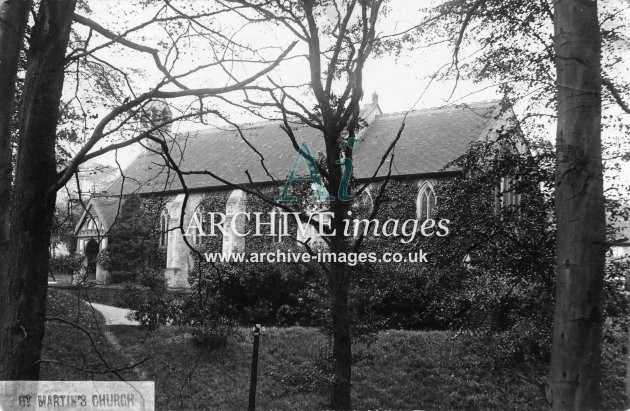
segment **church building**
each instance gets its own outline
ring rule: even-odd
[[[161,234],[158,243],[166,250],[165,274],[171,287],[188,287],[188,274],[194,265],[191,251],[178,228],[184,206],[184,227],[188,226],[191,218],[203,218],[202,200],[210,196],[225,199],[222,208],[228,224],[237,213],[248,210],[248,194],[225,183],[264,190],[277,189],[278,183],[286,180],[298,153],[278,122],[266,122],[226,129],[211,129],[170,136],[167,140],[170,154],[183,174],[185,187],[176,172],[168,165],[158,146],[150,143],[145,151],[139,155],[107,189],[105,194],[91,199],[85,212],[76,228],[78,250],[91,255],[108,247],[107,229],[112,224],[120,197],[136,194],[144,197],[162,196],[165,206],[160,219]],[[448,164],[466,152],[472,142],[496,138],[498,131],[514,124],[514,114],[510,106],[500,101],[483,102],[388,114],[382,112],[377,96],[373,94],[371,103],[362,108],[361,117],[367,124],[357,136],[358,145],[353,151],[353,173],[357,183],[371,183],[360,200],[371,204],[375,184],[385,178],[391,168],[391,178],[403,178],[413,181],[416,217],[422,220],[431,217],[432,210],[440,200],[435,194],[434,185],[440,180],[458,175],[461,170],[446,168]],[[295,123],[293,129],[298,144],[306,143],[315,159],[324,151],[323,139],[314,128]],[[222,236],[221,252],[226,254],[247,250],[247,238],[228,234]],[[377,173],[381,159],[397,136],[403,122],[405,126],[394,148],[395,160],[390,168],[389,156]],[[96,267],[95,278],[97,282],[107,282],[107,271]],[[202,240],[193,234],[187,241],[194,246]],[[518,201],[507,196],[503,201]]]

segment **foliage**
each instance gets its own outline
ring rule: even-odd
[[[134,273],[126,271],[111,271],[108,276],[108,283],[111,284],[119,284],[134,280],[136,275]]]
[[[76,253],[78,254],[71,254],[58,256],[50,258],[49,263],[49,269],[55,274],[71,274],[79,270],[82,264],[84,257],[83,255]]]
[[[553,6],[549,1],[528,2],[492,0],[480,1],[453,0],[445,2],[427,10],[426,24],[420,24],[411,37],[417,41],[431,39],[447,40],[457,55],[439,74],[440,78],[470,79],[478,82],[487,81],[497,86],[501,94],[510,96],[514,101],[523,99],[530,104],[526,118],[539,116],[554,115],[556,95],[556,75],[553,44]],[[622,89],[627,88],[627,82],[619,75],[618,66],[624,62],[619,58],[628,40],[628,33],[625,29],[627,17],[622,2],[601,2],[599,9],[601,30],[603,75]],[[623,118],[605,116],[605,123],[620,131],[629,129]],[[605,87],[604,108],[609,109],[617,103],[609,88]]]
[[[240,336],[238,330],[234,321],[224,316],[214,315],[200,324],[194,325],[191,332],[192,336],[192,341],[197,345],[209,350],[222,349],[226,347],[229,341]]]
[[[221,253],[223,237],[220,235],[203,237],[203,243],[196,248],[194,269],[189,273],[188,279],[193,293],[182,309],[185,317],[194,317],[219,312],[244,324],[262,323],[268,325],[320,324],[327,313],[323,307],[326,303],[326,294],[323,276],[320,267],[314,264],[270,263],[266,261],[258,263],[247,262],[235,263],[206,263],[203,253]],[[292,234],[281,242],[276,242],[270,237],[247,236],[246,250],[263,253],[281,251],[304,251],[303,246],[295,241],[296,225],[290,220],[288,230]],[[202,200],[203,209],[207,212],[214,211],[224,211],[228,193],[214,193]],[[257,196],[247,196],[247,209],[264,213],[271,212],[272,207]],[[271,195],[276,194],[281,188],[271,186],[264,194]],[[301,184],[295,184],[295,189],[302,189]],[[181,321],[186,324],[191,318],[186,318]]]
[[[311,264],[272,263],[266,262],[258,263],[243,262],[239,263],[219,263],[197,268],[190,276],[193,292],[191,296],[205,305],[221,304],[226,315],[232,315],[244,324],[258,323],[280,325],[306,325],[321,324],[324,311],[322,307],[325,303],[325,293],[321,271]],[[274,245],[259,248],[257,252],[273,252],[277,249],[289,249],[286,244],[279,243]]]
[[[120,307],[129,308],[135,310],[139,309],[143,300],[144,300],[145,290],[138,285],[135,281],[124,281],[121,285],[121,289],[117,299],[116,306]]]
[[[450,233],[446,236],[418,237],[408,244],[392,244],[389,238],[367,237],[361,251],[395,251],[406,253],[421,250],[428,254],[428,264],[380,263],[357,266],[351,302],[359,321],[354,325],[372,328],[457,329],[484,330],[493,334],[494,341],[501,337],[505,354],[514,358],[525,352],[543,354],[547,350],[552,309],[555,265],[552,191],[553,171],[553,151],[548,144],[533,143],[525,149],[514,130],[498,130],[500,136],[496,142],[479,142],[449,166],[463,170],[462,175],[438,181],[435,187],[438,202],[433,219],[448,219]],[[415,198],[417,183],[413,181],[391,181],[388,186],[376,218],[415,218]],[[498,184],[508,175],[514,183],[509,191],[522,197],[519,205],[498,207]]]
[[[452,220],[452,234],[434,242],[430,248],[442,256],[436,264],[442,272],[458,273],[461,280],[458,291],[450,295],[452,304],[457,305],[462,315],[455,319],[454,324],[465,328],[481,329],[496,333],[497,347],[504,347],[499,353],[511,358],[533,355],[545,356],[549,346],[553,307],[555,268],[555,229],[553,209],[553,151],[548,143],[531,143],[521,154],[511,144],[518,136],[502,134],[496,142],[478,143],[466,154],[453,163],[464,169],[464,178],[450,181],[438,188],[438,196],[441,200],[437,214]],[[520,196],[520,203],[513,205],[500,204],[507,194]],[[507,176],[513,183],[511,188],[506,187],[504,193],[498,192],[499,182]]]
[[[159,216],[163,209],[163,201],[158,198],[145,199],[138,196],[129,196],[123,202],[116,222],[109,233],[109,240],[108,251],[111,270],[120,271],[141,271],[147,268],[163,268],[165,264],[164,251],[160,249],[157,240],[159,236]]]
[[[627,283],[630,270],[630,257],[626,255],[627,256],[607,259],[605,269],[605,285],[603,294],[604,310],[603,314],[606,321],[611,323],[611,328],[620,327],[627,328],[628,322],[628,316],[630,313],[630,302],[628,298],[628,287]]]
[[[556,76],[554,40],[553,2],[547,0],[531,2],[492,0],[482,1],[452,0],[427,9],[427,17],[403,44],[413,47],[416,43],[431,40],[447,41],[452,47],[453,54],[450,64],[446,64],[435,76],[438,80],[469,80],[496,87],[499,95],[508,96],[512,102],[517,103],[521,112],[519,125],[527,135],[549,138],[551,130],[555,127],[557,95]],[[622,1],[598,2],[598,9],[601,45],[601,66],[602,86],[601,101],[602,147],[607,189],[619,189],[629,193],[628,182],[619,176],[618,172],[630,157],[626,136],[630,130],[628,105],[623,96],[630,86],[625,72],[623,55],[629,41],[628,20],[630,16]]]
[[[602,358],[602,409],[627,409],[628,399],[626,389],[626,379],[628,350],[628,337],[627,322],[625,326],[610,320],[605,321],[603,329]]]
[[[110,252],[107,248],[106,250],[100,250],[96,257],[96,262],[101,265],[104,270],[110,271],[112,268],[112,257]]]
[[[51,249],[62,243],[70,253],[76,252],[76,238],[74,235],[74,229],[81,215],[82,210],[78,204],[72,201],[59,201],[56,206],[53,216],[53,223],[51,233]]]
[[[135,299],[133,306],[136,310],[131,313],[132,318],[140,322],[141,326],[154,330],[160,326],[173,321],[175,314],[176,306],[173,301],[174,300],[171,294],[167,293],[167,283],[162,269],[147,269],[142,271],[138,276],[137,283],[126,283],[123,285],[122,298],[123,302],[129,303]]]

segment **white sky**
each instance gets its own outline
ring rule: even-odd
[[[399,58],[385,56],[370,60],[364,69],[364,103],[368,103],[373,92],[378,93],[380,106],[385,113],[410,110],[416,102],[415,108],[439,106],[446,104],[452,89],[453,83],[434,83],[429,87],[421,100],[416,101],[428,84],[428,77],[440,67],[450,62],[451,52],[447,45],[405,53]],[[148,10],[137,9],[129,12],[129,3],[123,0],[89,0],[93,13],[91,18],[112,31],[119,33],[150,15]],[[433,2],[428,0],[391,0],[390,13],[382,20],[381,31],[385,33],[401,30],[414,25],[421,19],[420,7],[429,7]],[[145,69],[145,73],[136,80],[141,92],[145,91],[159,79],[150,57],[137,52],[122,53],[118,50],[105,51],[100,55],[122,67]],[[244,43],[262,46],[274,45],[276,49],[260,51],[271,58],[279,54],[279,50],[285,47],[291,38],[280,29],[266,29],[260,25],[247,27],[239,32],[237,38]],[[501,98],[490,84],[473,84],[461,80],[450,102],[469,102]],[[285,84],[297,84],[309,82],[304,59],[289,61],[273,73],[273,78]],[[210,50],[202,46],[192,46],[186,50],[182,50],[180,72],[208,60]],[[224,84],[226,77],[213,71],[211,75],[196,76],[188,84],[192,87],[216,87]],[[130,38],[154,48],[156,42],[164,33],[152,28]],[[137,148],[120,151],[117,157],[125,167],[138,153]],[[261,121],[226,108],[222,107],[236,122]],[[103,163],[113,163],[113,156],[105,156],[97,161]],[[199,125],[182,124],[180,130],[199,128]],[[228,28],[237,22],[222,19],[221,24]],[[553,128],[549,128],[549,139],[554,139]],[[630,169],[623,176],[630,182]],[[250,67],[247,71],[251,75],[255,70]],[[235,67],[235,72],[239,73],[239,67]],[[240,78],[246,77],[242,71]]]

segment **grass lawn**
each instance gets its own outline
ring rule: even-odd
[[[513,368],[496,370],[487,356],[473,353],[465,338],[453,338],[450,332],[435,331],[431,332],[390,330],[379,334],[370,343],[356,342],[353,347],[353,405],[359,409],[545,409],[540,389],[520,376],[523,371]],[[247,404],[252,343],[252,337],[248,330],[241,330],[241,335],[225,349],[211,352],[192,344],[189,328],[165,327],[153,332],[147,332],[133,326],[104,326],[100,314],[93,315],[87,306],[70,293],[51,290],[50,316],[59,316],[80,321],[81,325],[93,333],[96,343],[112,367],[121,367],[148,358],[136,373],[121,371],[125,378],[154,380],[156,384],[156,403],[159,409],[245,409]],[[267,328],[261,337],[257,405],[259,409],[320,409],[328,406],[330,381],[329,340],[315,328],[290,327],[286,328]],[[62,361],[67,366],[45,363],[42,377],[49,379],[116,379],[116,375],[109,373],[84,333],[64,324],[48,323],[44,357]],[[622,353],[605,347],[604,388],[604,409],[623,409],[623,376],[625,372]],[[102,334],[105,329],[115,335],[114,342]]]
[[[45,338],[43,343],[41,376],[41,380],[121,380],[118,376],[110,370],[128,366],[129,361],[115,345],[108,340],[106,327],[100,313],[94,310],[86,303],[67,291],[50,289],[48,296],[47,317],[61,318],[73,324],[57,321],[47,321]],[[127,380],[136,379],[136,373],[129,370],[122,370],[117,373]]]
[[[487,408],[510,409],[543,409],[544,403],[536,387],[511,374],[510,370],[498,371],[490,369],[488,360],[468,353],[461,341],[452,339],[452,334],[447,332],[388,331],[380,334],[370,345],[357,343],[354,350],[355,362],[353,370],[353,405],[360,409],[390,408],[399,409],[423,408],[428,409],[472,409]],[[222,351],[208,352],[191,344],[189,335],[185,329],[169,327],[147,334],[132,326],[116,326],[112,328],[124,347],[138,360],[146,356],[157,355],[162,361],[152,361],[144,366],[149,378],[156,381],[157,403],[164,408],[178,408],[245,409],[247,404],[252,343],[249,335]],[[261,409],[322,409],[328,404],[329,377],[327,356],[329,351],[327,339],[318,331],[311,328],[266,328],[261,341],[257,403]]]

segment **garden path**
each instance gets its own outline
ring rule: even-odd
[[[105,320],[105,325],[139,325],[139,321],[128,319],[127,316],[132,310],[107,305],[95,303],[91,303],[92,307],[98,311],[102,314]]]

